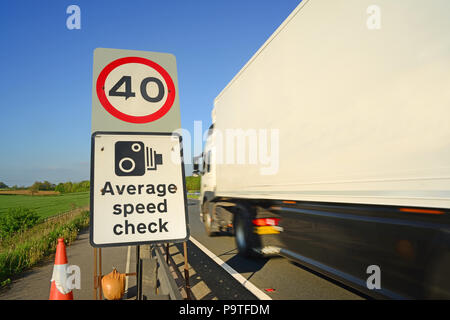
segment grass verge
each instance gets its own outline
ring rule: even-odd
[[[67,245],[73,242],[76,238],[79,231],[89,225],[89,211],[81,209],[77,209],[67,213],[55,216],[31,228],[15,234],[4,239],[0,239],[0,287],[2,287],[10,282],[11,277],[31,267],[50,254],[55,252],[58,237],[63,237]]]
[[[64,212],[89,205],[90,193],[88,192],[81,192],[77,193],[72,193],[56,195],[37,196],[25,195],[12,195],[0,194],[0,214],[6,213],[10,208],[21,207],[27,208],[35,210],[40,217],[45,218]]]

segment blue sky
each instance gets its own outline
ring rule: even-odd
[[[0,107],[1,111],[0,160],[0,180],[9,185],[29,186],[35,181],[49,180],[54,183],[89,179],[92,73],[93,51],[98,47],[167,52],[174,53],[177,61],[182,127],[192,132],[194,120],[202,120],[205,131],[209,125],[211,109],[216,96],[298,4],[301,0],[227,0],[157,1],[153,0],[111,1],[101,0],[79,1],[45,0],[35,1],[8,0],[0,3],[0,34],[1,38],[0,63]],[[77,4],[81,10],[81,30],[69,30],[66,26],[67,15],[66,10],[70,4]]]

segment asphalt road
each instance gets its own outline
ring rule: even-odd
[[[362,299],[358,295],[286,259],[277,257],[268,259],[247,259],[238,255],[233,236],[227,235],[208,237],[199,218],[199,206],[197,200],[189,200],[189,217],[190,233],[193,240],[188,242],[189,279],[191,288],[192,298],[199,300],[220,300],[224,299],[235,300],[254,300],[262,296],[266,298],[279,299]],[[18,300],[24,299],[37,300],[48,300],[54,257],[49,257],[45,261],[16,277],[8,287],[0,290],[0,300],[9,299]],[[81,290],[74,290],[74,299],[93,300],[93,249],[89,243],[89,230],[84,230],[73,244],[67,247],[67,255],[69,264],[79,265],[81,272]],[[135,272],[135,247],[122,247],[102,248],[102,274],[109,273],[114,267],[120,272]],[[170,258],[173,262],[171,269],[181,292],[185,298],[183,271],[184,265],[183,244],[170,244],[169,250]],[[136,278],[130,275],[127,279],[125,299],[135,299],[136,289]],[[233,269],[238,273],[233,276],[228,272]],[[243,281],[250,290],[242,286]],[[224,267],[222,261],[229,265]],[[235,279],[240,277],[241,283]]]

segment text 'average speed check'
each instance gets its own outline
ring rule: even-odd
[[[107,181],[101,193],[102,196],[107,195],[115,196],[128,195],[142,195],[140,194],[156,195],[159,199],[153,202],[139,203],[116,203],[112,205],[112,215],[121,215],[126,218],[133,214],[142,214],[167,213],[167,198],[165,198],[167,193],[175,194],[177,192],[177,188],[175,184],[160,184],[156,185],[150,184],[145,185],[143,184],[124,186],[126,185],[115,185],[115,192],[111,182]],[[115,235],[130,234],[134,234],[137,232],[143,234],[147,232],[153,233],[158,232],[168,232],[167,226],[168,222],[161,218],[158,218],[158,223],[154,222],[149,222],[148,225],[141,223],[135,225],[128,220],[124,220],[124,224],[116,224],[113,228],[113,232]]]

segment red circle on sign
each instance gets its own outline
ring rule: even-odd
[[[113,116],[121,120],[132,123],[146,123],[154,121],[164,116],[169,111],[173,104],[175,99],[175,86],[168,72],[158,64],[150,60],[140,57],[125,57],[113,61],[106,66],[100,73],[97,79],[96,88],[97,95],[102,106]],[[112,70],[127,63],[137,63],[146,65],[156,70],[163,78],[166,83],[168,91],[167,99],[161,108],[156,112],[143,116],[133,116],[122,112],[116,109],[109,101],[106,95],[104,86],[106,79]]]

